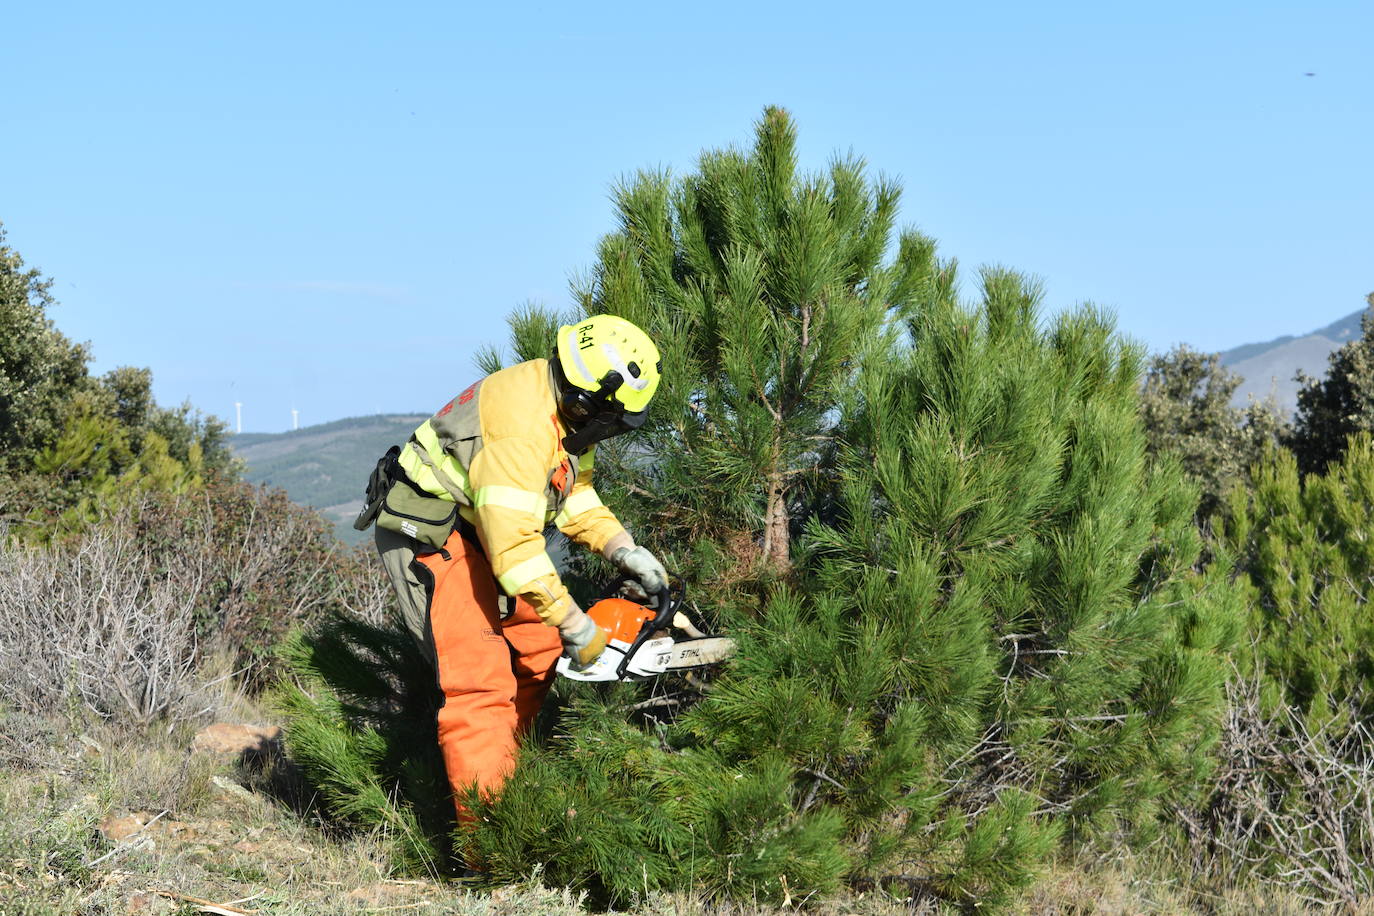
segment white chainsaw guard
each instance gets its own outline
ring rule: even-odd
[[[613,639],[595,662],[580,670],[572,667],[571,659],[565,655],[560,657],[556,666],[557,673],[572,680],[600,682],[617,680],[617,670],[631,644]],[[625,668],[625,679],[648,677],[664,673],[671,658],[670,651],[675,642],[670,636],[645,641]]]

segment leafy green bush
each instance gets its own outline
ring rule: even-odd
[[[7,523],[7,534],[42,544],[81,534],[84,528],[134,506],[150,491],[183,494],[199,489],[207,475],[233,481],[238,473],[221,420],[202,416],[188,404],[175,409],[159,407],[152,398],[150,370],[121,367],[97,379],[87,373],[88,347],[72,343],[56,329],[47,313],[56,303],[51,294],[52,281],[25,265],[18,253],[5,245],[4,229],[0,225],[0,472],[0,521]]]
[[[1330,354],[1326,376],[1318,379],[1299,374],[1300,387],[1295,425],[1285,443],[1295,454],[1299,468],[1304,474],[1321,472],[1332,462],[1340,459],[1351,436],[1360,431],[1374,431],[1374,292],[1365,297],[1369,307],[1362,317],[1360,337],[1341,346]]]
[[[1141,408],[1150,456],[1171,456],[1199,485],[1203,491],[1197,515],[1201,521],[1212,517],[1232,487],[1251,485],[1247,473],[1268,448],[1272,448],[1289,432],[1273,401],[1253,402],[1243,409],[1231,406],[1231,398],[1243,378],[1221,365],[1219,353],[1203,354],[1183,344],[1150,359],[1141,388]]]
[[[90,386],[85,367],[90,355],[85,346],[73,343],[56,329],[46,311],[56,303],[51,293],[52,280],[44,278],[39,270],[25,267],[22,257],[6,244],[5,230],[0,224],[0,467],[9,472],[26,466],[40,449],[53,442],[62,426],[65,405],[78,392]]]

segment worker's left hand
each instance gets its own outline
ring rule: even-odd
[[[638,582],[649,597],[655,595],[667,588],[667,573],[663,565],[652,553],[642,546],[619,548],[610,558],[626,576]]]
[[[593,663],[601,654],[607,643],[607,632],[600,628],[591,617],[574,605],[570,609],[558,626],[563,643],[565,653],[572,661],[575,668],[581,669]]]

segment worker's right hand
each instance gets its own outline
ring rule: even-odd
[[[638,584],[646,598],[656,595],[667,587],[667,573],[663,565],[649,550],[641,546],[622,546],[615,551],[610,558],[631,581]]]
[[[591,664],[601,655],[607,644],[607,634],[590,616],[574,605],[558,625],[565,653],[571,660],[575,668],[581,669]]]

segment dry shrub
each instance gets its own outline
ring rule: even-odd
[[[389,625],[398,619],[398,610],[395,606],[395,594],[375,552],[369,544],[339,558],[332,570],[334,604],[349,616],[376,626]]]
[[[332,538],[332,529],[318,514],[290,503],[283,492],[236,483],[214,483],[203,492],[189,496],[155,495],[70,539],[44,547],[0,536],[0,661],[10,687],[6,705],[31,714],[86,708],[101,716],[143,725],[158,719],[181,720],[212,711],[217,699],[203,692],[207,682],[234,675],[256,688],[270,677],[276,645],[290,629],[336,608],[370,620],[382,619],[390,597],[374,556],[345,548]],[[233,671],[202,671],[201,660],[209,652],[233,658]]]
[[[204,493],[191,497],[165,496],[144,505],[136,518],[140,538],[154,552],[162,569],[169,571],[188,561],[187,551],[205,545],[205,578],[193,613],[200,636],[231,651],[251,686],[257,687],[269,680],[275,660],[274,649],[292,627],[306,624],[333,609],[346,609],[359,617],[379,619],[390,598],[373,552],[349,549],[333,538],[331,525],[313,510],[293,504],[281,490],[233,482],[212,482]]]
[[[1266,712],[1256,678],[1232,681],[1214,793],[1205,810],[1180,812],[1189,836],[1195,874],[1244,876],[1283,888],[1311,905],[1355,908],[1370,901],[1374,886],[1374,732],[1361,721],[1312,732],[1298,713],[1285,705]]]
[[[153,557],[127,524],[112,524],[90,530],[75,543],[51,547],[28,547],[9,540],[0,545],[0,659],[9,687],[6,701],[22,711],[34,714],[81,705],[101,716],[145,724],[159,718],[182,718],[195,714],[194,697],[200,685],[196,673],[199,646],[191,611],[204,584],[203,552],[191,548],[178,566],[158,573]]]

